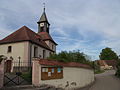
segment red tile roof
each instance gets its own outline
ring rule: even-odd
[[[98,60],[98,64],[101,66],[103,66],[107,65],[105,61],[103,60]]]
[[[57,43],[51,38],[53,37],[49,36],[51,35],[46,32],[39,32],[41,33],[37,33],[43,38],[44,41],[49,40],[53,42],[53,43],[57,45]]]
[[[48,49],[52,51],[43,40],[41,36],[34,32],[32,30],[25,26],[22,27],[16,31],[5,38],[1,40],[0,39],[0,44],[12,43],[25,41],[29,41],[38,45],[44,48]]]
[[[39,60],[39,64],[43,65],[54,66],[58,66],[71,67],[78,67],[91,69],[93,68],[89,66],[90,65],[78,63],[74,62],[64,63],[66,62],[61,62],[56,60],[52,60],[42,59],[36,59]]]
[[[103,60],[108,64],[106,65],[112,66],[116,66],[117,65],[117,61],[115,60]]]
[[[99,60],[97,61],[100,66],[106,66],[104,65],[112,66],[113,66],[113,67],[117,65],[117,61],[115,60]]]

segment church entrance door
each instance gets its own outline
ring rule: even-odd
[[[5,63],[5,72],[10,73],[11,71],[12,61],[11,60],[7,60]]]

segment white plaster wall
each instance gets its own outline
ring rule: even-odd
[[[35,44],[32,44],[32,55],[31,56],[33,59],[34,55],[34,47],[38,47],[38,56],[37,54],[38,58],[40,55],[42,59],[43,57],[43,50],[47,51],[46,52],[45,58],[46,56],[46,58],[50,56],[50,52],[52,52],[39,46]]]
[[[37,46],[38,48],[38,57],[40,54],[42,59],[43,57],[43,50],[46,50],[46,58],[49,57],[51,51],[50,51],[39,46],[35,44],[29,43],[31,42],[25,41],[27,42],[21,42],[8,44],[4,44],[0,45],[0,55],[2,55],[6,56],[9,60],[12,55],[14,61],[18,61],[18,57],[20,56],[21,57],[21,61],[27,62],[31,60],[32,60],[32,59],[34,56],[34,46]],[[8,51],[8,46],[12,46],[12,52],[10,53],[6,52]],[[31,50],[32,53],[30,53]]]
[[[8,59],[12,56],[14,61],[18,61],[18,57],[20,56],[21,57],[21,61],[27,61],[28,59],[28,50],[29,42],[18,42],[18,43],[4,44],[0,45],[0,55],[3,55],[7,57]],[[8,51],[8,46],[12,46],[12,52],[10,53],[6,52]]]
[[[50,40],[46,40],[45,42],[50,48],[51,49],[52,49],[52,50],[56,52],[56,45],[52,42]],[[53,50],[52,48],[52,44],[53,46]]]
[[[57,87],[61,87],[69,90],[74,88],[78,88],[83,87],[87,85],[88,85],[94,81],[94,74],[93,70],[81,68],[76,68],[78,67],[74,68],[76,67],[64,67],[63,70],[63,79],[59,79],[47,80],[41,80],[41,72],[39,72],[39,83],[40,85],[45,84],[52,85]],[[71,85],[71,83],[76,83],[76,85]],[[41,65],[40,66],[41,68]]]

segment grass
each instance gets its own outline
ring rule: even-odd
[[[31,72],[25,72],[27,73],[22,73],[21,77],[25,80],[29,82],[32,82],[32,76]]]
[[[95,73],[96,74],[100,74],[106,72],[103,70],[95,70],[94,74]]]

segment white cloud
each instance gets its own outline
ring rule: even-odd
[[[51,24],[51,33],[55,39],[59,43],[58,50],[56,51],[66,50],[70,50],[79,49],[95,58],[95,59],[98,58],[98,55],[102,48],[107,47],[107,46],[113,48],[119,55],[120,53],[120,49],[119,44],[120,46],[120,39],[119,41],[120,35],[119,36],[120,31],[120,27],[119,22],[120,24],[120,17],[119,19],[120,13],[120,4],[119,0],[71,0],[67,1],[63,0],[35,0],[36,1],[30,0],[22,0],[16,1],[18,0],[13,0],[10,2],[7,0],[1,0],[0,7],[1,12],[0,15],[0,38],[4,37],[15,30],[24,25],[26,25],[30,28],[32,28],[36,33],[37,29],[37,22],[42,12],[43,5],[41,4],[46,1],[46,12],[49,20]],[[75,34],[77,38],[73,37]]]

